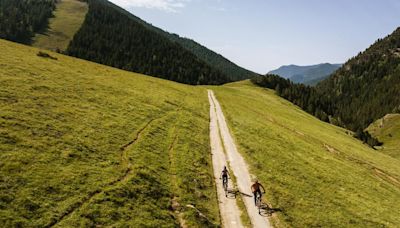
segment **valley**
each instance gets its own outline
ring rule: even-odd
[[[219,1],[208,4],[204,1],[34,0],[0,0],[0,227],[178,227],[185,228],[222,227],[226,228],[347,227],[400,227],[400,28],[384,27],[390,19],[374,30],[373,26],[382,22],[381,17],[374,17],[374,23],[364,16],[366,11],[339,27],[313,24],[327,20],[323,9],[344,16],[342,7],[325,7],[336,2],[324,3],[319,10],[315,6],[322,3],[290,2],[282,12],[283,3],[259,1],[255,4]],[[355,30],[363,23],[368,25],[366,36],[371,39],[378,34],[380,38],[366,48],[357,44],[367,41]],[[254,186],[256,180],[264,186],[261,201],[256,201]],[[229,173],[228,185],[224,187],[221,172],[225,165]],[[287,65],[287,62],[318,62],[323,64],[303,66]],[[322,15],[322,19],[294,26],[297,22]],[[389,19],[393,7],[388,7],[384,13]],[[283,66],[275,70],[267,71],[270,66]],[[207,46],[183,35],[193,36]],[[386,5],[370,8],[378,11]],[[248,69],[238,65],[236,61],[247,65]],[[267,74],[255,73],[262,68]],[[326,61],[345,63],[331,64]]]
[[[257,87],[246,81],[215,87],[193,87],[99,65],[50,52],[54,59],[35,56],[39,50],[1,40],[1,48],[4,54],[1,58],[1,145],[1,197],[2,201],[1,224],[8,226],[31,224],[39,226],[69,226],[97,224],[122,226],[130,224],[152,226],[184,223],[191,227],[213,226],[220,224],[209,143],[209,107],[206,88],[212,89],[219,100],[238,151],[248,164],[250,173],[256,176],[267,189],[265,201],[275,210],[270,219],[275,227],[298,226],[320,226],[362,224],[368,226],[393,226],[399,222],[396,213],[397,201],[400,197],[399,178],[400,160],[376,152],[348,134],[347,130],[320,121],[287,101],[275,95],[273,91]],[[240,173],[233,171],[236,178],[242,181]],[[247,190],[239,185],[241,192]]]

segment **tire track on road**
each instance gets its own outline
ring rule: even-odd
[[[236,199],[228,198],[225,196],[225,192],[222,186],[222,182],[219,178],[222,170],[224,166],[228,166],[226,158],[223,147],[221,143],[220,132],[219,132],[217,115],[214,101],[212,95],[210,91],[208,91],[209,100],[210,106],[210,141],[212,157],[212,161],[215,181],[216,183],[221,220],[223,227],[230,227],[234,228],[239,227],[243,227],[242,222],[240,217],[241,213],[236,203]]]
[[[209,95],[210,105],[215,107],[210,109],[211,114],[210,131],[211,131],[213,125],[217,124],[219,126],[213,127],[219,129],[222,139],[223,144],[225,148],[227,155],[227,160],[230,164],[237,181],[237,185],[240,192],[245,195],[252,195],[250,188],[251,184],[252,184],[250,175],[247,164],[241,155],[238,151],[234,141],[231,135],[224,116],[221,107],[219,103],[215,97],[213,92],[210,89],[208,92]],[[263,228],[272,227],[269,221],[266,217],[262,216],[258,213],[258,208],[254,206],[254,201],[253,197],[243,197],[244,202],[253,227],[258,227]],[[210,132],[210,140],[215,140],[213,135]],[[221,209],[221,216],[224,216],[225,212]],[[231,226],[224,226],[227,227],[233,227]]]

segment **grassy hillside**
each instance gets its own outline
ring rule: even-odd
[[[400,114],[389,114],[384,117],[376,121],[370,125],[367,129],[373,136],[378,138],[382,143],[383,141],[383,146],[379,148],[380,151],[398,159],[400,159]]]
[[[76,32],[78,31],[82,24],[85,18],[88,8],[87,3],[77,0],[61,0],[56,5],[56,9],[53,13],[54,17],[50,18],[48,27],[47,31],[42,34],[39,33],[34,36],[32,46],[33,46],[50,50],[57,51],[55,50],[65,51]]]
[[[61,55],[49,53],[58,60],[36,56],[38,50],[6,41],[0,40],[0,127],[0,227],[39,227],[55,225],[59,227],[91,227],[95,226],[134,227],[153,226],[175,227],[183,220],[190,228],[219,225],[218,206],[213,182],[209,149],[209,108],[206,91],[202,88],[183,85],[159,79],[123,71]],[[185,205],[194,205],[205,217],[198,214],[197,210]]]
[[[378,153],[354,138],[344,129],[320,121],[289,102],[275,95],[274,91],[257,87],[246,81],[212,88],[219,100],[240,150],[249,164],[251,172],[256,174],[267,190],[265,198],[275,208],[279,208],[283,212],[277,212],[273,218],[277,227],[396,227],[400,222],[399,212],[400,206],[400,161],[384,154]]]

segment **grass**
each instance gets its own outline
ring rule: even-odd
[[[57,60],[37,56],[38,49],[0,40],[0,131],[0,227],[41,227],[54,225],[59,227],[98,226],[127,227],[175,227],[179,225],[178,213],[189,227],[220,226],[219,215],[212,170],[209,141],[209,107],[206,90],[200,87],[189,86],[128,72],[49,52]],[[180,205],[173,210],[173,200]],[[198,211],[205,215],[200,217]]]
[[[346,130],[320,121],[289,102],[275,95],[273,91],[254,86],[249,81],[245,81],[212,88],[221,104],[225,115],[239,148],[249,165],[251,172],[256,175],[266,188],[267,192],[264,198],[275,208],[282,210],[274,214],[271,219],[275,226],[280,227],[395,227],[399,225],[400,197],[400,161],[384,154],[376,152],[351,136]]]
[[[128,72],[49,52],[54,59],[37,56],[38,49],[0,40],[0,151],[0,227],[39,227],[55,225],[59,227],[96,226],[127,227],[177,227],[182,221],[189,227],[211,227],[220,225],[217,200],[213,178],[209,142],[209,105],[205,88],[189,86]],[[249,164],[250,169],[266,187],[265,199],[275,208],[281,209],[271,218],[276,227],[396,227],[400,222],[400,160],[373,150],[354,138],[345,130],[320,121],[275,95],[273,91],[259,88],[246,81],[212,88],[221,104],[239,149]]]
[[[85,16],[88,10],[88,6],[87,3],[76,0],[63,0],[58,3],[54,12],[54,17],[49,19],[49,29],[45,33],[41,34],[36,34],[33,40],[32,46],[49,50],[56,51],[56,50],[65,51],[76,32],[79,30],[85,18]]]
[[[378,140],[384,143],[382,147],[379,148],[379,152],[380,151],[395,158],[400,159],[400,114],[388,114],[383,118],[376,121],[370,125],[367,129],[373,136],[378,138]]]

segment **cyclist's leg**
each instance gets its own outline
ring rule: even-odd
[[[257,206],[257,191],[255,191],[254,193],[253,191],[254,199],[255,206]]]
[[[262,197],[262,193],[260,189],[258,191],[260,203],[261,203]]]

